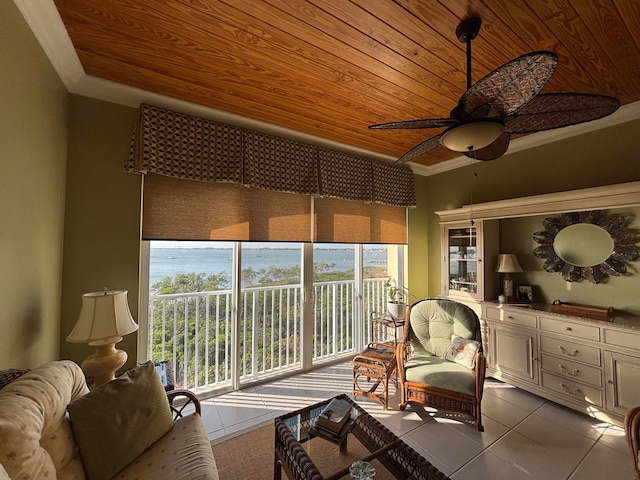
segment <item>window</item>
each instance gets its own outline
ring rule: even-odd
[[[367,343],[369,312],[387,308],[384,285],[389,275],[401,279],[404,248],[396,245],[318,244],[261,242],[187,242],[144,241],[143,246],[143,278],[147,278],[148,299],[141,301],[149,310],[141,313],[141,318],[147,318],[146,326],[141,319],[139,360],[173,360],[176,383],[185,388],[220,388],[233,389],[251,381],[354,353]],[[306,257],[313,270],[308,286],[303,283]],[[304,331],[311,331],[313,339],[305,355]],[[311,301],[307,303],[309,311],[305,313],[305,292],[309,292]]]

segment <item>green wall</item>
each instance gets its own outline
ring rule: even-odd
[[[409,303],[429,296],[428,284],[425,273],[430,269],[428,252],[431,239],[428,230],[429,201],[428,197],[427,178],[420,176],[416,176],[415,179],[417,203],[418,207],[409,209],[408,222],[409,225],[408,256],[407,288],[409,289]],[[437,245],[439,245],[439,239],[437,239]]]
[[[125,173],[123,167],[128,155],[131,138],[138,110],[71,94],[69,110],[69,146],[67,170],[67,196],[65,216],[62,308],[60,340],[60,356],[81,362],[93,349],[84,344],[70,344],[64,340],[77,320],[83,293],[103,290],[104,286],[112,290],[128,290],[129,305],[134,319],[138,320],[139,265],[141,176]],[[137,334],[130,334],[118,346],[129,354],[128,365],[135,365]]]
[[[434,211],[458,208],[466,204],[477,203],[640,180],[640,121],[633,121],[591,133],[575,137],[505,156],[490,162],[482,162],[429,177],[418,186],[426,192],[420,192],[418,211],[413,212],[413,218],[425,217],[428,224],[425,242],[428,250],[428,260],[423,266],[410,261],[410,277],[412,284],[419,278],[427,279],[429,296],[440,295],[440,253],[439,218]],[[612,280],[608,287],[599,285],[588,288],[585,284],[565,286],[560,276],[550,278],[553,274],[542,272],[525,275],[523,280],[533,285],[549,286],[550,292],[542,292],[545,299],[558,299],[607,306],[612,304],[608,294],[617,284],[640,291],[640,263],[635,261],[634,268],[638,275]],[[515,225],[523,231],[517,235],[518,251],[529,251],[531,246],[531,226],[523,220]],[[638,310],[637,293],[630,297],[616,298],[617,307]],[[532,267],[532,262],[525,258],[527,266]]]
[[[14,3],[10,1],[0,1],[0,103],[2,111],[0,118],[0,312],[0,369],[15,367],[31,367],[58,358],[64,206],[65,171],[67,131],[67,92]]]

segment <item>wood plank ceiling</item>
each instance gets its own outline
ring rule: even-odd
[[[460,20],[472,15],[480,16],[484,24],[473,46],[473,82],[515,57],[534,50],[551,50],[559,56],[559,66],[543,92],[580,92],[605,94],[619,98],[623,105],[640,100],[640,0],[166,0],[54,0],[86,74],[247,117],[385,155],[395,157],[441,130],[368,130],[370,124],[418,118],[447,117],[466,88],[465,46],[454,35]],[[441,146],[415,162],[430,166],[459,155]]]

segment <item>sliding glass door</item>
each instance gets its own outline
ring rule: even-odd
[[[313,364],[352,355],[369,341],[368,314],[386,307],[385,284],[388,277],[403,274],[397,259],[402,260],[402,247],[391,245],[210,242],[154,242],[143,242],[142,255],[143,260],[142,279],[149,283],[141,290],[149,295],[141,301],[139,360],[171,360],[174,366],[177,385],[193,389],[236,389],[242,385],[293,370],[310,368]]]

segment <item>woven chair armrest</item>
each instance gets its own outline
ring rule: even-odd
[[[167,396],[174,420],[175,421],[192,412],[190,407],[193,406],[195,409],[195,413],[201,416],[201,405],[197,396],[192,391],[181,389],[176,390],[167,391]]]
[[[29,369],[7,369],[5,370],[0,370],[0,389],[4,387],[12,382],[29,371]]]
[[[476,375],[476,397],[481,400],[483,395],[483,390],[486,373],[486,358],[482,352],[478,352],[476,359],[475,371]]]
[[[405,343],[400,341],[396,347],[396,356],[397,370],[399,377],[400,384],[405,381],[405,368],[404,366],[410,355],[411,351],[411,346],[409,342]]]

